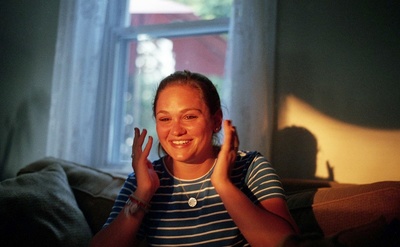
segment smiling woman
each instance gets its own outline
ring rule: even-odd
[[[153,141],[151,135],[146,143],[147,130],[136,129],[132,149],[132,167],[135,172],[129,175],[116,201],[104,228],[93,239],[92,246],[127,246],[145,240],[151,246],[196,246],[202,244],[216,246],[275,246],[285,238],[297,232],[297,228],[286,206],[285,196],[278,177],[270,164],[258,151],[240,151],[237,131],[230,120],[224,120],[219,96],[213,83],[206,76],[188,71],[177,71],[161,81],[154,100],[153,109],[156,120],[156,130],[164,155],[151,163],[148,159]],[[222,124],[224,139],[221,145],[216,145],[213,136],[221,130]]]
[[[160,143],[162,148],[172,148],[171,143],[176,148],[181,147],[178,149],[183,154],[189,150],[182,147],[184,142],[187,148],[189,143],[197,142],[197,144],[208,145],[213,139],[217,142],[218,138],[216,136],[221,127],[222,117],[221,103],[218,93],[212,83],[209,79],[199,74],[194,74],[187,71],[181,73],[177,73],[162,80],[158,88],[153,105],[153,113],[156,120],[156,127]],[[192,135],[196,135],[201,138],[192,138],[188,140],[182,140],[187,129],[190,129]],[[174,136],[167,136],[170,130]],[[212,117],[211,123],[207,120]],[[207,151],[212,153],[212,150]]]
[[[156,122],[156,128],[160,143],[166,153],[176,162],[183,162],[191,164],[200,164],[214,155],[214,149],[211,144],[213,138],[214,130],[219,130],[222,122],[222,111],[220,110],[211,114],[206,103],[204,101],[203,91],[197,89],[194,83],[191,83],[192,79],[185,78],[190,76],[183,75],[181,80],[176,77],[174,82],[168,81],[163,82],[169,86],[165,87],[162,81],[160,86],[164,88],[159,90],[155,100]],[[209,165],[205,166],[205,170],[209,170],[212,163],[208,161]],[[195,173],[190,175],[198,177]],[[178,172],[175,168],[173,172]]]

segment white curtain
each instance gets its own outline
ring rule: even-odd
[[[107,151],[111,142],[109,135],[112,101],[113,55],[110,48],[113,44],[112,27],[123,26],[124,22],[124,12],[128,0],[60,0],[60,9],[58,34],[51,100],[50,119],[47,144],[47,155],[93,166],[104,166],[107,158]],[[231,25],[231,33],[227,63],[227,83],[222,96],[228,108],[228,118],[232,118],[240,134],[241,148],[260,151],[268,157],[273,126],[274,57],[275,49],[276,0],[234,0],[234,13]]]
[[[118,11],[126,4],[126,0],[111,1],[105,0],[60,0],[60,7],[56,53],[52,86],[50,117],[47,145],[47,155],[85,164],[92,165],[96,153],[93,144],[97,137],[96,123],[99,119],[97,115],[99,93],[106,88],[103,84],[107,83],[107,79],[102,77],[102,59],[108,54],[103,52],[107,40],[108,34],[112,31],[110,27],[118,16]]]
[[[275,41],[277,0],[235,0],[231,26],[231,34],[228,45],[229,49],[227,63],[227,86],[224,91],[223,98],[227,103],[228,113],[227,117],[232,119],[238,130],[239,134],[241,149],[256,150],[268,157],[270,156],[270,147],[274,122],[274,92]]]

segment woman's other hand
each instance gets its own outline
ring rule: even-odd
[[[216,187],[220,184],[226,182],[230,182],[230,175],[232,166],[236,159],[239,146],[239,140],[237,132],[235,126],[233,126],[231,120],[226,120],[223,122],[224,140],[221,149],[218,155],[218,159],[211,178],[214,187]]]
[[[132,147],[132,167],[135,173],[137,181],[137,188],[135,192],[135,195],[146,202],[150,201],[155,192],[159,188],[160,182],[157,174],[154,170],[152,164],[148,159],[149,154],[153,143],[153,139],[150,135],[143,150],[143,146],[147,134],[147,130],[145,129],[140,133],[140,129],[136,128],[134,130],[134,139]]]

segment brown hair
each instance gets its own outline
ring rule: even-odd
[[[211,115],[215,114],[219,110],[221,109],[221,103],[219,95],[216,88],[212,82],[205,76],[199,73],[191,72],[187,70],[182,71],[177,71],[163,79],[160,83],[158,87],[154,98],[153,105],[153,116],[157,115],[156,114],[156,104],[159,97],[160,92],[170,85],[186,85],[191,86],[199,90],[200,93],[208,108]]]

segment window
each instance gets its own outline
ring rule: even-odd
[[[157,85],[161,79],[177,70],[187,69],[205,74],[214,82],[219,90],[223,87],[229,18],[231,11],[232,0],[209,1],[167,0],[130,0],[129,9],[129,23],[118,35],[118,48],[116,66],[117,75],[115,80],[118,90],[114,91],[113,119],[110,149],[111,163],[116,164],[128,164],[130,160],[133,131],[133,127],[146,128],[150,135],[154,137],[154,141],[150,160],[155,160],[158,156],[156,147],[158,143],[152,111],[152,102]]]
[[[235,123],[240,133],[241,147],[260,151],[268,156],[273,127],[274,95],[275,36],[277,1],[253,1],[239,0],[232,2],[233,15],[229,17],[231,0],[209,1],[187,0],[191,5],[177,0],[173,2],[193,10],[194,19],[185,21],[177,20],[161,23],[131,26],[126,25],[128,9],[127,0],[90,0],[80,1],[60,0],[60,12],[52,83],[51,102],[47,140],[46,155],[96,167],[121,170],[124,164],[128,164],[133,126],[152,128],[148,126],[153,120],[140,119],[137,115],[152,116],[151,112],[146,114],[139,111],[150,107],[140,107],[143,98],[151,99],[158,80],[153,73],[147,73],[142,69],[138,69],[136,64],[150,65],[152,60],[144,51],[155,44],[162,46],[162,51],[169,50],[163,61],[172,55],[173,61],[167,65],[175,69],[188,69],[202,72],[212,78],[218,84],[225,110],[224,115]],[[190,39],[197,41],[209,37],[226,41],[229,25],[229,51],[225,62],[225,55],[207,62],[217,68],[214,63],[221,60],[227,69],[223,71],[223,76],[209,71],[199,65],[197,59],[189,59],[191,54],[200,50],[196,45],[185,47]],[[181,56],[178,47],[190,52]],[[210,42],[209,49],[216,49],[217,45]],[[157,6],[152,0],[145,0],[153,6]],[[154,151],[150,159],[158,158]],[[150,104],[149,100],[144,100],[143,104]],[[156,71],[167,73],[168,69]],[[148,88],[147,93],[143,89],[144,85]],[[136,13],[128,14],[132,17]],[[142,17],[149,13],[142,13]]]

